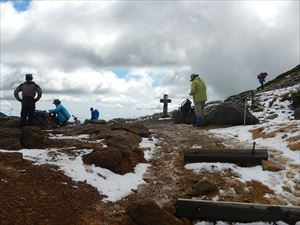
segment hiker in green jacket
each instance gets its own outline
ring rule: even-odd
[[[202,123],[203,117],[204,117],[204,113],[203,113],[205,101],[207,100],[206,87],[205,82],[200,78],[198,74],[192,74],[191,77],[190,81],[192,82],[191,85],[191,90],[189,94],[189,95],[193,96],[194,106],[196,118],[196,121],[195,126],[199,127]]]

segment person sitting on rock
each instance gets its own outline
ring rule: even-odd
[[[261,83],[261,88],[263,91],[264,87],[265,79],[268,75],[266,72],[262,72],[264,73],[259,73],[261,74],[257,75],[257,80],[258,78],[260,85]]]
[[[25,76],[26,82],[25,82],[21,84],[15,89],[14,94],[15,98],[19,101],[20,101],[22,105],[21,114],[21,127],[25,126],[26,125],[32,125],[33,123],[34,114],[35,110],[35,103],[40,99],[42,95],[42,91],[39,85],[32,81],[34,79],[33,78],[32,74],[26,74]],[[22,92],[22,98],[20,98],[19,93]]]
[[[98,120],[99,116],[99,111],[97,109],[93,109],[92,107],[90,108],[91,114],[91,119],[89,120]]]
[[[66,123],[70,118],[71,117],[70,114],[66,108],[62,105],[60,100],[58,99],[54,99],[53,104],[55,104],[56,108],[51,110],[49,110],[49,114],[50,113],[52,118],[55,118],[59,125],[66,125]]]

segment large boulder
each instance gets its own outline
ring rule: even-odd
[[[21,138],[21,130],[17,128],[11,128],[1,127],[0,130],[0,149],[13,150],[17,150],[22,149],[22,146],[20,142]]]
[[[243,125],[244,123],[244,102],[241,100],[237,100],[235,101],[229,101],[221,103],[217,105],[212,106],[206,110],[205,116],[209,123],[220,125]],[[255,124],[259,123],[259,121],[246,107],[246,124]]]
[[[183,223],[173,215],[159,207],[155,202],[155,201],[148,199],[150,200],[142,200],[136,201],[132,203],[127,207],[126,212],[127,214],[136,225],[182,225]]]
[[[22,128],[21,135],[21,143],[24,148],[34,149],[35,148],[47,148],[49,145],[49,141],[48,134],[42,131],[39,127],[31,126],[26,126]]]
[[[104,139],[107,145],[112,147],[112,146],[124,149],[134,149],[138,147],[141,140],[141,137],[133,133],[123,130],[108,130],[105,132],[101,132],[100,130],[98,134],[93,134],[93,138],[96,139]]]
[[[132,148],[122,148],[111,146],[107,148],[101,149],[94,149],[91,153],[87,154],[82,157],[84,163],[89,165],[93,164],[97,166],[111,170],[111,171],[122,175],[131,172],[133,172],[135,167],[138,163],[145,162],[144,155],[143,151],[138,148],[130,149]]]
[[[57,128],[58,126],[55,120],[49,117],[47,111],[36,110],[34,115],[33,124],[33,125],[41,128],[42,129],[50,129]],[[21,120],[20,117],[0,117],[0,125],[1,127],[14,128],[20,128],[21,124]]]

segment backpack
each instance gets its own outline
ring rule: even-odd
[[[192,109],[191,105],[191,101],[188,99],[186,99],[186,100],[182,102],[180,109],[181,112],[186,113],[190,112]]]

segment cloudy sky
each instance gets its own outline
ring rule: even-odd
[[[28,1],[1,1],[1,65],[0,82],[1,86],[0,111],[7,114],[18,115],[20,111],[20,104],[13,98],[13,91],[24,79],[25,73],[32,73],[35,81],[43,90],[43,97],[37,104],[37,109],[45,110],[53,108],[52,102],[53,98],[59,98],[71,113],[82,119],[89,117],[89,107],[100,108],[102,118],[107,119],[119,117],[136,117],[162,111],[162,104],[158,101],[166,92],[172,100],[171,109],[177,108],[188,96],[190,85],[189,77],[193,73],[198,73],[206,82],[209,101],[223,99],[229,96],[258,86],[256,75],[260,72],[268,72],[271,79],[299,64],[299,1],[79,1],[54,1],[50,0]]]

